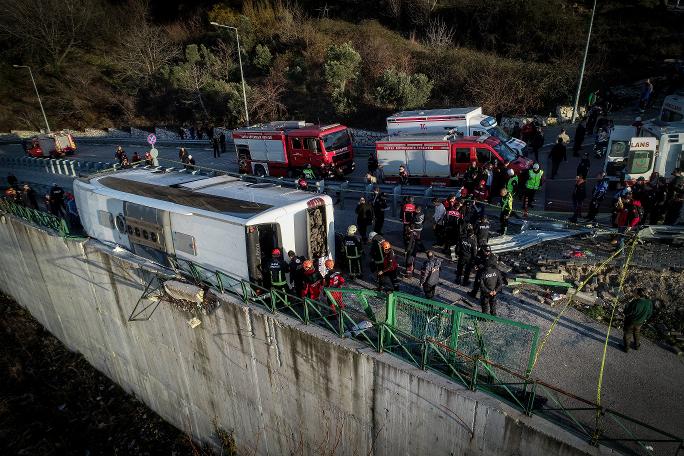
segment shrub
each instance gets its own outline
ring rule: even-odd
[[[361,60],[361,57],[349,42],[338,45],[333,45],[327,48],[324,66],[324,78],[331,91],[331,100],[335,108],[338,113],[345,113],[351,110],[351,104],[347,89],[347,84],[358,77]]]
[[[417,73],[410,75],[392,68],[385,71],[379,81],[375,91],[375,97],[378,103],[391,108],[408,109],[424,106],[429,99],[433,84],[425,74]]]
[[[271,64],[273,57],[268,47],[264,45],[257,44],[255,48],[255,55],[253,59],[253,62],[256,67],[261,70],[264,71],[268,70]]]

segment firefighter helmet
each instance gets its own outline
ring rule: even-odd
[[[350,225],[347,230],[347,235],[352,236],[356,234],[357,233],[357,229],[356,225]]]
[[[335,264],[334,260],[330,259],[328,259],[325,261],[325,265],[326,269],[330,269],[329,270],[334,268]]]
[[[507,171],[507,174],[512,177],[513,176],[515,175],[515,171],[514,170],[509,168]]]
[[[308,270],[313,268],[313,261],[309,259],[303,262],[303,268]]]
[[[382,249],[385,251],[387,251],[391,249],[391,244],[387,241],[383,241],[381,244]]]
[[[280,256],[281,254],[281,250],[278,248],[274,248],[272,251],[272,256]]]
[[[481,181],[480,179],[479,185],[481,186],[485,186],[486,184],[486,180],[482,179]]]
[[[377,236],[378,233],[374,232],[376,231],[371,231],[369,234],[369,239],[371,239],[371,240],[376,236]]]

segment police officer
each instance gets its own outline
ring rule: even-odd
[[[482,276],[492,254],[490,246],[485,246],[479,250],[476,258],[474,268],[475,266],[476,271],[473,288],[469,293],[470,297],[477,298],[477,294],[481,285],[481,280]]]
[[[481,275],[480,284],[481,289],[480,296],[480,302],[483,313],[488,313],[494,316],[496,315],[496,306],[497,296],[503,287],[504,281],[503,277],[498,268],[496,257],[492,256],[488,257],[487,263]]]
[[[482,213],[479,218],[479,221],[476,227],[477,242],[478,248],[482,248],[488,244],[490,233],[490,224],[488,219],[485,213]]]
[[[508,180],[506,184],[506,189],[510,195],[514,198],[518,195],[518,190],[519,178],[515,174],[514,170],[509,168],[507,171],[508,176],[509,176]]]
[[[470,285],[470,275],[477,252],[477,239],[474,233],[474,229],[471,224],[467,224],[466,229],[466,234],[460,241],[458,248],[458,259],[456,275],[456,283],[466,286]]]
[[[463,216],[460,210],[462,205],[459,201],[455,200],[446,211],[445,218],[446,216],[445,229],[445,253],[451,253],[453,259],[455,253],[452,247],[458,244],[460,229],[463,222]]]
[[[286,273],[289,272],[289,265],[283,260],[280,248],[274,248],[271,255],[271,259],[268,265],[270,284],[270,288],[282,291],[288,291],[288,283],[286,277]]]
[[[541,187],[543,183],[542,179],[544,172],[538,163],[534,163],[532,169],[528,170],[528,177],[525,185],[526,187],[524,201],[524,213],[527,217],[528,210],[534,203],[536,193]]]
[[[383,253],[381,245],[385,238],[382,235],[375,232],[371,232],[368,237],[371,239],[370,248],[370,266],[371,272],[376,272],[381,270],[383,261]]]
[[[296,256],[294,251],[291,250],[287,253],[290,260],[289,269],[291,285],[294,291],[297,296],[301,296],[301,292],[303,288],[303,263],[305,259],[303,256]]]
[[[506,235],[508,225],[508,221],[513,211],[513,196],[506,188],[502,188],[500,193],[501,197],[500,212],[500,222],[499,235]]]
[[[347,265],[350,278],[353,280],[362,274],[362,261],[363,251],[362,242],[357,233],[357,227],[354,225],[350,225],[347,230],[347,234],[344,239],[344,247],[345,257],[347,261]]]

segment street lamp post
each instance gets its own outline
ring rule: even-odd
[[[246,93],[245,83],[241,58],[241,57],[238,28],[218,23],[216,22],[210,22],[210,24],[215,26],[220,27],[226,28],[234,30],[236,34],[237,48],[241,78],[244,105],[246,125],[249,126],[249,118],[247,102]]]
[[[14,68],[24,68],[28,69],[34,88],[37,96],[41,111],[47,128],[47,134],[51,131],[41,99],[37,86],[30,67],[25,65],[13,65]]]
[[[594,18],[597,0],[594,0],[587,38],[583,59],[581,67],[577,89],[575,99],[572,117],[571,123],[576,122],[579,99],[586,62],[588,53]]]

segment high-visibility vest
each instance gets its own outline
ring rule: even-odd
[[[507,193],[506,195],[502,197],[501,204],[501,211],[504,212],[511,212],[513,207],[513,197],[511,193]]]
[[[518,184],[518,176],[514,174],[508,181],[506,185],[506,188],[510,195],[511,194],[515,194]]]
[[[536,174],[533,170],[529,170],[528,179],[526,183],[526,186],[528,189],[537,190],[541,187],[541,181],[544,171],[540,169]]]
[[[306,179],[315,179],[315,174],[312,168],[306,168],[303,170],[303,174]]]

